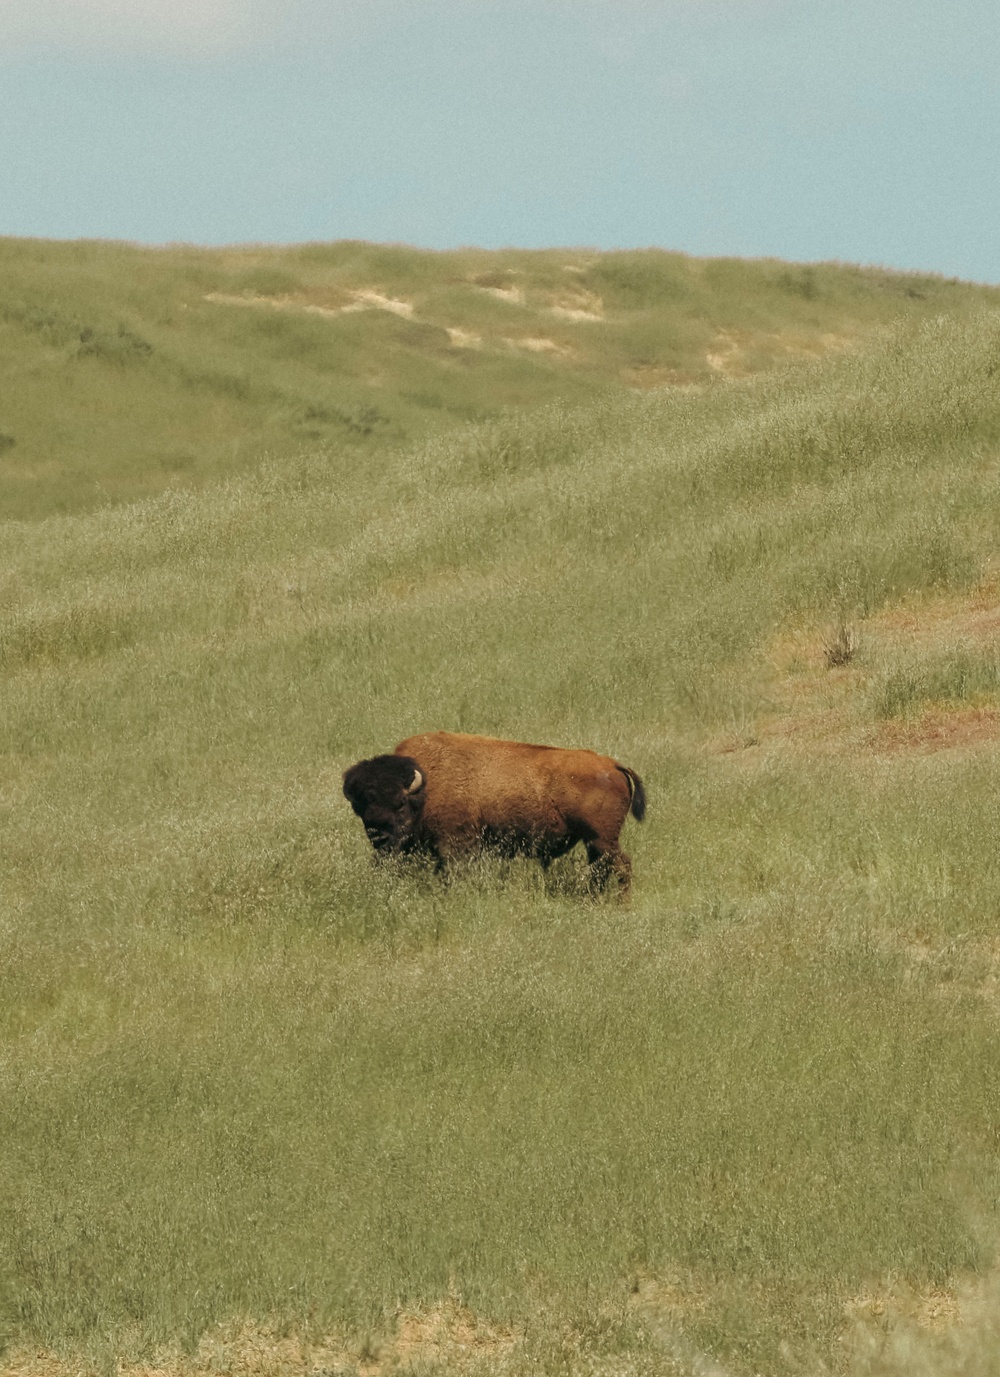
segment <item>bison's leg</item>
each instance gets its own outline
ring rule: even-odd
[[[535,853],[542,866],[543,870],[547,871],[552,862],[568,853],[577,843],[579,837],[569,835],[555,839],[546,839],[539,843]]]
[[[616,843],[610,844],[597,840],[587,843],[587,855],[591,868],[592,881],[596,889],[604,891],[613,875],[618,881],[622,896],[628,893],[631,880],[631,860]]]

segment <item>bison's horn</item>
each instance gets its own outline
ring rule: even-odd
[[[423,776],[419,770],[415,768],[412,782],[404,791],[407,795],[411,795],[419,791],[423,786]]]

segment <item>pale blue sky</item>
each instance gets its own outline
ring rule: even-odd
[[[703,254],[770,255],[802,260],[835,258],[1000,282],[1000,6],[987,0],[417,0],[0,0],[0,233],[64,238],[85,236],[207,243],[363,238],[429,246],[659,246]]]

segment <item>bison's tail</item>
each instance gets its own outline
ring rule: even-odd
[[[618,764],[617,768],[625,775],[629,787],[631,804],[630,811],[637,821],[642,822],[645,816],[646,808],[646,797],[643,782],[636,772],[628,767]]]

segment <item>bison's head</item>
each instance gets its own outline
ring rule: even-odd
[[[412,849],[415,829],[423,806],[424,792],[424,778],[415,761],[408,757],[389,754],[359,762],[346,771],[343,778],[343,790],[355,813],[363,822],[367,836],[377,852],[402,852]]]

